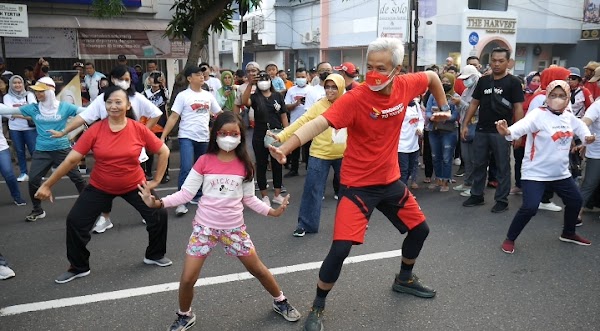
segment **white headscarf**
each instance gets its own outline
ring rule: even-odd
[[[44,101],[39,103],[39,110],[42,115],[46,117],[51,117],[55,115],[58,111],[59,103],[60,103],[56,98],[55,91],[53,90],[46,90],[45,92],[44,90],[45,99]]]

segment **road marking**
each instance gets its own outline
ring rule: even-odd
[[[170,168],[169,171],[178,171],[181,169],[179,168]],[[88,174],[82,174],[82,178],[88,178],[91,176]],[[70,177],[66,176],[62,176],[64,177],[61,177],[61,180],[67,179]],[[47,178],[48,177],[43,177],[42,180],[46,180]],[[0,183],[6,183],[6,181],[2,180],[4,181],[0,181]]]
[[[65,196],[59,196],[53,198],[56,200],[60,200],[75,199],[79,197],[79,195],[69,195]],[[156,188],[155,191],[176,191],[177,189],[177,187],[163,187],[159,188]]]
[[[178,290],[179,286],[179,282],[174,282],[155,285],[128,289],[94,294],[39,302],[15,305],[0,309],[0,316],[8,316],[31,312],[82,305],[98,302],[116,300],[165,292]],[[238,273],[198,279],[193,287],[207,286],[251,279],[254,277],[248,272]],[[401,257],[401,250],[389,251],[355,256],[346,258],[343,264],[351,264],[363,262],[397,257]],[[319,269],[323,261],[320,262],[312,262],[269,269],[273,275],[288,274],[303,271]]]

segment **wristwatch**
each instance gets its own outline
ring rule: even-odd
[[[447,104],[443,105],[440,108],[441,111],[446,112],[450,111],[450,106]]]

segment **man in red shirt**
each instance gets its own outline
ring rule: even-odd
[[[346,91],[349,91],[358,86],[360,84],[354,78],[360,73],[353,63],[349,62],[345,62],[338,66],[334,67],[333,69],[340,72],[338,73],[344,78]]]
[[[375,208],[381,211],[401,233],[408,232],[402,247],[402,263],[393,285],[393,290],[426,298],[434,297],[436,292],[422,284],[411,272],[429,231],[424,215],[414,197],[400,180],[397,152],[401,126],[405,115],[405,109],[412,100],[429,89],[440,106],[441,111],[432,117],[433,121],[447,120],[451,114],[439,77],[432,71],[413,74],[399,75],[404,54],[402,42],[391,38],[379,38],[370,44],[367,51],[367,66],[366,83],[362,84],[343,95],[322,115],[304,125],[288,140],[278,148],[271,146],[270,151],[281,164],[285,163],[288,154],[329,127],[348,129],[347,146],[342,163],[340,197],[335,219],[334,236],[331,248],[320,269],[316,296],[310,313],[305,323],[304,330],[322,330],[322,317],[326,297],[339,277],[343,262],[350,252],[352,245],[362,244],[370,216]]]

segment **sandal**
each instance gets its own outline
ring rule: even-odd
[[[423,183],[431,183],[431,178],[425,178],[423,181]]]

